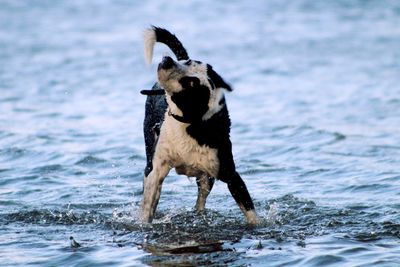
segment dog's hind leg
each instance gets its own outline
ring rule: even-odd
[[[227,183],[229,189],[231,194],[242,211],[246,217],[248,223],[254,225],[258,223],[258,221],[253,202],[248,191],[246,186],[244,182],[238,173],[235,171],[230,174],[221,175],[219,179]]]
[[[196,182],[198,187],[198,195],[195,208],[197,212],[199,212],[204,211],[206,202],[206,200],[214,184],[215,178],[208,176],[204,174],[196,178]]]
[[[156,158],[153,161],[153,169],[150,173],[144,180],[144,191],[143,198],[141,206],[141,212],[142,210],[141,218],[143,222],[151,223],[153,219],[156,208],[160,197],[162,185],[164,179],[170,171],[170,167],[166,162]]]

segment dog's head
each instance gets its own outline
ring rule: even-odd
[[[181,111],[183,116],[189,120],[206,120],[216,113],[225,105],[224,100],[223,89],[232,91],[231,87],[223,80],[219,74],[214,71],[211,65],[190,59],[186,60],[174,61],[170,56],[165,56],[158,66],[158,79],[159,83],[166,92],[168,101],[173,113]]]

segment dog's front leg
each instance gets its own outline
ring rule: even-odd
[[[151,223],[160,197],[162,184],[164,179],[170,171],[170,167],[166,162],[156,158],[153,161],[153,169],[150,173],[144,180],[144,191],[142,203],[141,208],[141,220],[147,223]]]

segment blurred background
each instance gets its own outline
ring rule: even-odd
[[[94,264],[109,266],[154,265],[161,261],[171,264],[251,264],[257,267],[267,261],[274,265],[336,265],[395,266],[399,264],[400,158],[400,2],[388,0],[316,1],[312,0],[200,1],[110,1],[46,1],[0,0],[0,251],[1,265],[81,266]],[[142,127],[145,98],[138,91],[150,88],[156,80],[156,64],[165,53],[172,53],[164,46],[158,43],[151,67],[144,64],[142,33],[151,25],[163,27],[176,34],[187,49],[191,58],[210,63],[235,89],[226,96],[232,120],[232,141],[236,163],[254,199],[260,216],[267,222],[257,230],[246,230],[242,215],[222,182],[217,183],[207,202],[209,210],[201,226],[192,225],[199,219],[191,213],[197,190],[195,182],[171,173],[164,185],[159,208],[160,215],[153,229],[142,228],[137,222],[137,210],[141,198],[142,178],[145,163]],[[145,242],[162,247],[177,241],[200,242],[201,232],[224,244],[224,249],[191,257],[184,255],[158,256],[140,248]],[[70,249],[69,238],[72,234],[86,248],[78,251]],[[181,227],[176,233],[173,224]]]

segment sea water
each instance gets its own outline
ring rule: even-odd
[[[28,1],[0,0],[0,266],[195,266],[199,265],[260,266],[400,266],[400,1],[370,1],[259,0],[253,1],[108,1]],[[157,44],[152,66],[144,65],[142,32],[151,25],[166,27],[180,38],[192,58],[211,64],[235,89],[226,95],[232,121],[231,137],[237,169],[247,184],[262,222],[258,228],[249,228],[223,181],[217,182],[208,200],[206,213],[196,214],[193,210],[197,192],[196,182],[171,172],[165,181],[156,217],[152,225],[141,225],[138,220],[145,158],[142,126],[145,99],[138,91],[151,88],[156,79],[156,66],[164,54],[172,54],[164,45]],[[82,246],[71,247],[70,236]]]

